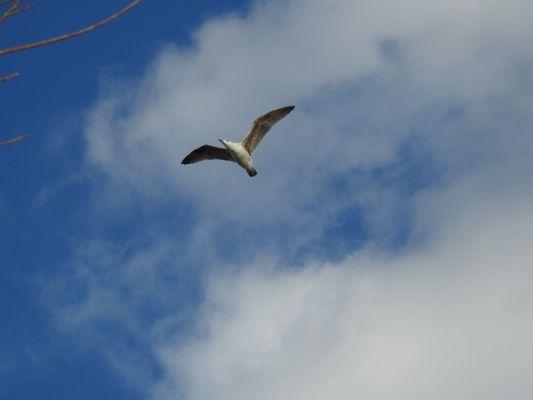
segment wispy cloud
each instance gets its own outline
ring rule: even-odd
[[[508,396],[527,400],[533,393],[529,375],[533,354],[529,344],[533,329],[533,300],[528,283],[533,277],[530,262],[533,252],[530,243],[533,210],[529,202],[514,204],[514,210],[487,202],[478,205],[482,210],[468,209],[443,231],[438,241],[402,257],[388,259],[372,252],[355,254],[335,265],[311,264],[302,269],[274,269],[267,264],[254,265],[239,274],[223,273],[215,276],[209,286],[208,297],[197,319],[197,330],[190,340],[165,343],[158,348],[167,375],[152,394],[154,399],[174,398],[180,390],[189,399],[264,399],[268,398],[293,399],[353,398],[382,399],[408,398],[413,399],[495,399]]]
[[[526,262],[532,257],[526,238],[531,237],[532,155],[533,56],[529,49],[533,34],[529,17],[533,11],[530,2],[468,1],[293,1],[258,2],[244,15],[226,15],[206,21],[195,33],[190,47],[167,46],[138,81],[103,81],[101,96],[86,117],[87,168],[93,176],[94,215],[99,216],[93,245],[81,244],[65,287],[75,287],[55,308],[61,326],[72,333],[88,329],[97,344],[126,370],[130,359],[121,355],[138,350],[162,369],[148,379],[154,398],[173,398],[178,390],[189,398],[351,398],[355,395],[371,398],[528,398],[532,390],[524,374],[533,357],[527,350],[526,338],[531,336],[532,302],[523,284],[531,278]],[[252,180],[231,166],[213,162],[186,168],[176,165],[191,148],[223,137],[239,139],[256,116],[276,106],[295,103],[298,108],[268,135],[254,159],[259,175]],[[114,321],[113,335],[128,335],[132,344],[117,353],[99,324]],[[200,305],[197,316],[177,304]],[[350,217],[354,222],[346,225],[338,221]]]
[[[344,1],[329,4],[313,1],[259,3],[245,16],[228,15],[208,21],[195,33],[192,47],[183,49],[170,46],[154,61],[143,79],[135,85],[110,85],[87,119],[88,162],[111,180],[112,193],[135,193],[149,199],[180,199],[198,204],[207,221],[234,220],[244,213],[255,217],[243,221],[255,227],[263,222],[286,220],[295,225],[301,224],[301,209],[319,210],[316,199],[320,199],[325,219],[331,218],[328,182],[334,178],[395,162],[400,146],[415,136],[430,144],[431,157],[446,164],[461,163],[473,156],[487,157],[488,152],[462,147],[503,140],[500,132],[484,125],[488,117],[501,112],[501,124],[507,135],[514,134],[505,123],[517,123],[510,114],[519,101],[524,107],[524,83],[528,80],[531,57],[527,47],[531,34],[527,24],[528,5],[518,0],[512,7],[498,2],[407,2],[400,7],[391,1],[365,2]],[[186,169],[177,167],[178,161],[192,148],[204,143],[215,143],[217,137],[241,138],[257,115],[275,106],[296,102],[298,109],[272,133],[278,140],[266,140],[256,157],[259,174],[251,191],[251,181],[231,179],[236,171],[223,163],[209,163]],[[233,206],[236,198],[242,199],[238,208]]]

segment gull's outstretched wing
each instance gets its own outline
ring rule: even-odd
[[[293,110],[296,106],[287,106],[269,112],[259,117],[254,121],[250,130],[242,141],[242,144],[248,152],[251,155],[266,134],[272,127],[275,124]]]
[[[205,160],[210,160],[217,159],[222,160],[233,161],[232,157],[228,150],[224,148],[220,148],[208,145],[204,145],[194,150],[183,159],[181,163],[184,164],[189,164],[199,162]]]

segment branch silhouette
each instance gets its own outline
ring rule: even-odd
[[[80,30],[62,35],[39,41],[31,43],[16,46],[6,49],[0,51],[0,56],[14,53],[48,45],[73,38],[81,36],[96,29],[109,23],[118,18],[122,15],[141,2],[143,0],[134,0],[126,6],[109,17],[102,20],[94,24]],[[20,3],[20,0],[17,0],[16,4]]]
[[[139,4],[143,0],[133,0],[124,7],[110,16],[91,25],[76,31],[46,39],[28,43],[0,50],[0,56],[3,56],[32,49],[49,45],[84,35],[112,22],[134,7]],[[9,18],[28,10],[31,8],[31,4],[23,4],[23,0],[4,0],[0,2],[0,7],[7,7],[3,13],[0,13],[0,24],[5,22]],[[0,142],[0,147],[2,147],[17,142],[28,136],[25,134]],[[0,77],[0,84],[12,80],[20,75],[17,71],[6,76]]]
[[[0,142],[0,147],[6,146],[8,145],[22,140],[28,136],[27,134],[24,134],[20,135],[2,142]]]

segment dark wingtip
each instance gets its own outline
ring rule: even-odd
[[[281,112],[285,114],[286,115],[292,111],[295,107],[294,105],[290,105],[288,106],[284,106],[273,111],[277,112]]]
[[[247,170],[248,174],[251,177],[255,177],[253,176],[257,175],[257,170],[256,172],[255,168],[251,170]]]

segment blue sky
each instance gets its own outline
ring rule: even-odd
[[[7,57],[1,72],[19,71],[22,77],[2,85],[4,100],[3,137],[28,132],[28,140],[2,149],[0,156],[0,300],[0,398],[221,399],[407,398],[412,399],[531,399],[533,300],[530,293],[533,183],[533,120],[529,111],[533,105],[532,6],[526,2],[430,1],[372,1],[268,0],[188,3],[147,1],[108,26],[79,39]],[[252,179],[229,163],[212,162],[183,167],[178,162],[194,147],[223,138],[238,140],[257,115],[286,104],[295,104],[297,109],[271,131],[253,158],[258,174]],[[85,7],[55,0],[3,24],[2,47],[74,29],[107,15],[125,3],[93,2]]]
[[[50,316],[43,304],[39,282],[61,271],[70,254],[72,241],[88,234],[87,215],[89,186],[81,180],[72,181],[82,168],[83,136],[79,123],[81,112],[93,102],[97,92],[99,75],[107,69],[121,75],[132,76],[140,73],[159,48],[169,41],[184,44],[188,42],[190,32],[204,20],[213,14],[242,7],[241,2],[198,1],[191,4],[148,2],[102,30],[76,40],[7,57],[3,61],[2,72],[20,71],[22,77],[3,86],[5,121],[1,132],[5,137],[25,132],[30,134],[29,140],[2,153],[2,183],[0,213],[2,222],[1,241],[2,352],[5,363],[0,369],[2,377],[1,397],[30,399],[43,396],[53,398],[137,398],[137,394],[121,381],[99,357],[90,352],[79,351],[77,344],[67,337],[58,337],[51,329]],[[46,6],[35,4],[32,11],[14,18],[3,26],[2,47],[13,45],[76,29],[106,16],[126,3],[98,1],[88,6],[62,1],[55,1]],[[42,208],[35,206],[43,189],[60,187],[60,196]],[[69,151],[54,148],[58,140],[66,142]]]

